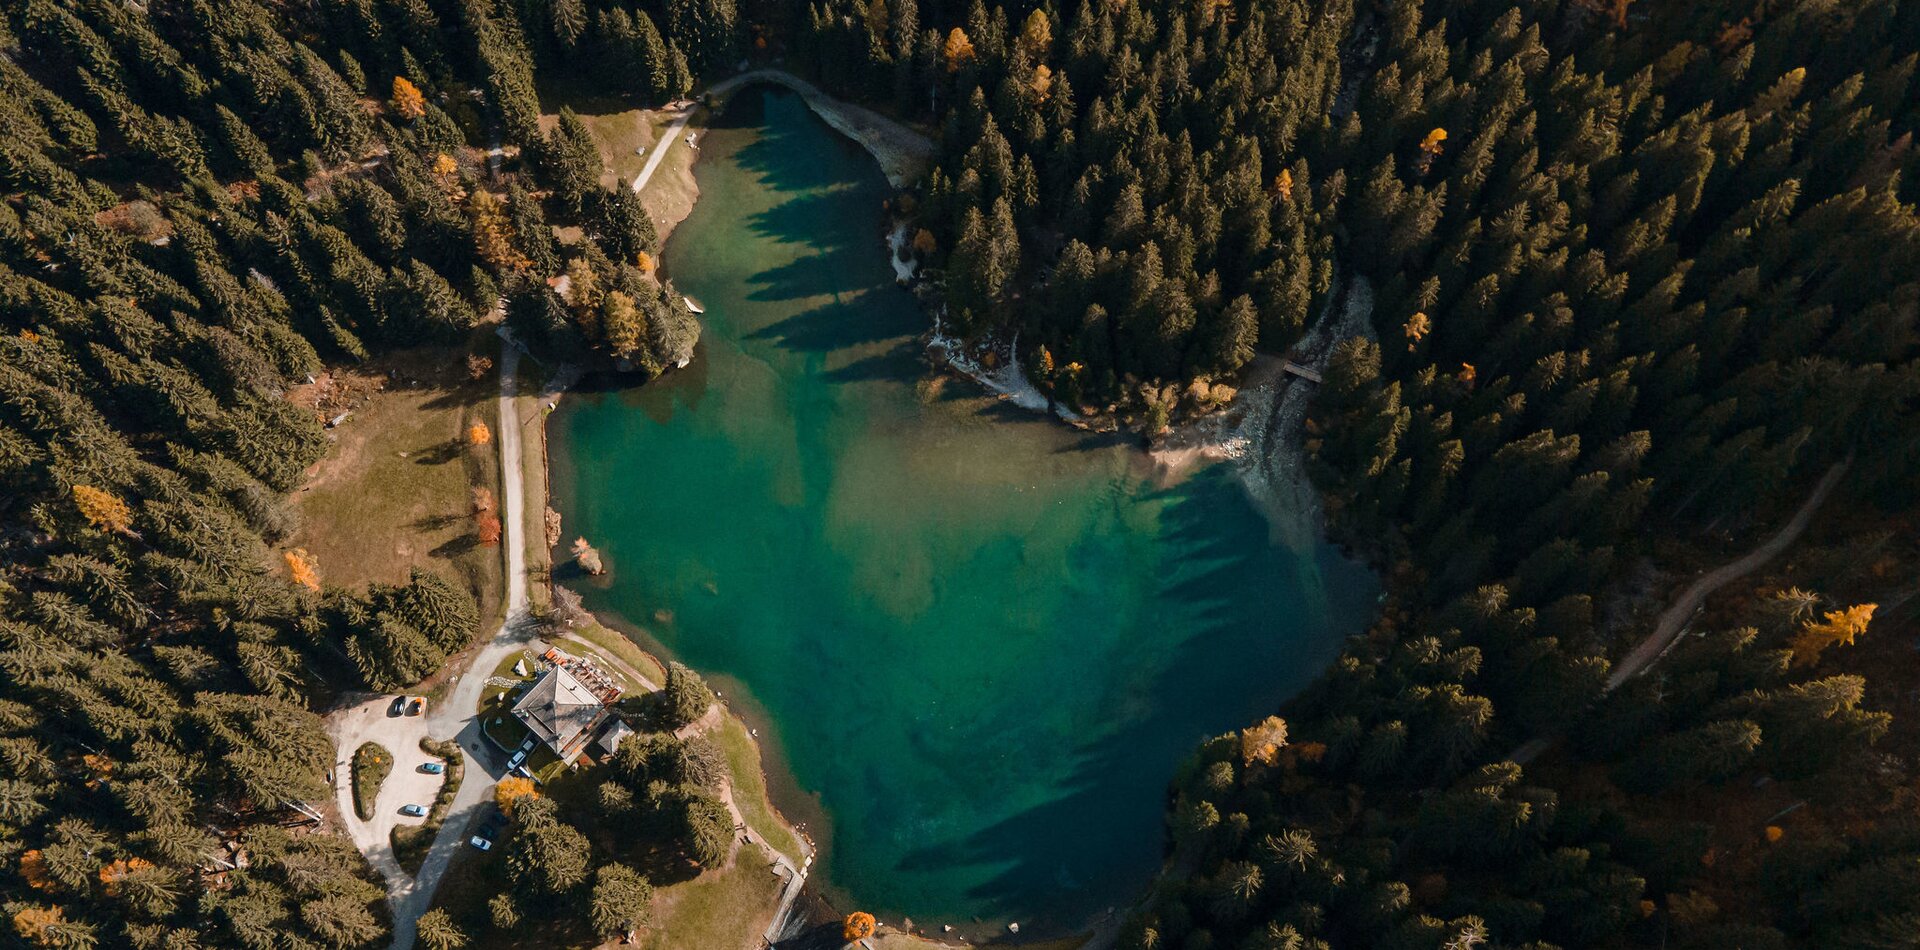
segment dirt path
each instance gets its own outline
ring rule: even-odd
[[[1603,691],[1608,694],[1656,662],[1678,640],[1707,597],[1725,585],[1751,572],[1778,555],[1804,532],[1816,512],[1840,481],[1851,461],[1851,457],[1830,467],[1792,518],[1773,536],[1745,555],[1698,577],[1657,619],[1653,631],[1615,664]],[[1533,739],[1516,748],[1507,758],[1517,764],[1525,765],[1553,747],[1559,736],[1542,736]]]
[[[417,876],[408,878],[394,860],[384,833],[371,842],[367,830],[357,829],[349,805],[345,811],[351,837],[388,881],[394,920],[393,950],[410,950],[415,940],[417,920],[426,912],[449,865],[466,840],[468,827],[506,770],[484,740],[477,708],[489,675],[505,658],[534,641],[535,624],[528,608],[528,580],[523,536],[526,502],[520,455],[522,427],[539,423],[539,415],[523,419],[516,404],[520,349],[503,327],[500,378],[498,443],[502,468],[501,512],[504,531],[502,540],[507,556],[507,618],[492,638],[466,661],[465,669],[453,678],[443,700],[426,716],[389,721],[406,725],[387,727],[413,730],[414,736],[397,736],[387,746],[404,762],[400,742],[417,752],[420,736],[456,737],[468,759],[463,782]]]
[[[1803,533],[1817,510],[1840,481],[1851,458],[1833,465],[1823,476],[1800,508],[1779,532],[1746,555],[1701,576],[1659,617],[1652,632],[1616,664],[1605,689],[1610,692],[1657,660],[1681,634],[1706,598],[1720,587],[1749,573],[1776,556]]]

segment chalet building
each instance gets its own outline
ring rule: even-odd
[[[519,696],[511,712],[529,731],[571,767],[603,729],[624,730],[626,726],[613,714],[612,706],[620,697],[620,687],[589,661],[571,656],[557,649],[549,649],[543,658],[551,665]]]

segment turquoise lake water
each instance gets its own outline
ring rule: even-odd
[[[693,365],[645,388],[569,397],[552,419],[554,496],[569,539],[582,534],[601,549],[611,573],[593,582],[571,581],[592,609],[622,620],[644,642],[702,671],[762,730],[776,802],[824,845],[814,879],[839,906],[927,924],[1019,920],[1024,928],[1068,927],[1135,898],[1161,861],[1166,782],[1199,741],[1263,717],[1312,678],[1369,616],[1378,588],[1372,576],[1327,547],[1299,553],[1277,545],[1227,469],[1215,466],[1173,485],[1157,485],[1134,444],[1079,432],[982,397],[969,383],[929,381],[914,344],[928,321],[909,292],[895,286],[878,231],[889,188],[871,157],[818,121],[796,95],[761,86],[742,91],[700,143],[697,206],[664,248],[664,266],[679,288],[706,306],[704,337]]]

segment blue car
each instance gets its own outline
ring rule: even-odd
[[[400,811],[403,815],[411,817],[424,817],[427,813],[426,809],[422,806],[417,804],[408,804],[401,807]]]
[[[424,764],[420,767],[421,771],[427,774],[441,774],[445,771],[443,764],[438,762],[429,762]]]

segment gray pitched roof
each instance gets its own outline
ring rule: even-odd
[[[511,711],[534,734],[564,758],[569,758],[568,751],[584,733],[596,724],[605,707],[593,693],[564,667],[558,666],[550,669],[522,694]]]

